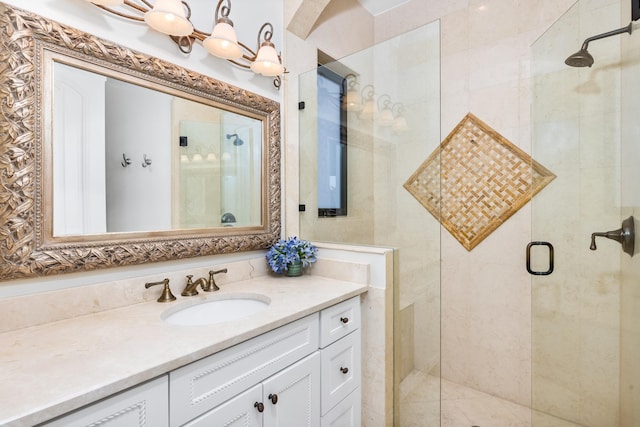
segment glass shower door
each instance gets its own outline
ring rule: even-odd
[[[393,318],[385,318],[387,328],[393,323],[393,414],[397,426],[416,425],[434,427],[440,424],[440,223],[402,186],[426,158],[440,146],[440,30],[438,22],[434,22],[299,76],[300,99],[305,105],[300,115],[300,203],[306,207],[300,215],[300,236],[315,241],[394,248]],[[384,416],[375,412],[387,405],[392,396],[386,395],[387,402],[370,402],[363,398],[363,416],[368,417],[362,425],[386,426]],[[322,198],[332,193],[339,194],[342,188],[347,197]],[[434,182],[428,190],[439,195],[439,182]],[[344,171],[335,159],[346,162]],[[392,363],[388,354],[384,364]]]
[[[597,241],[597,250],[590,250],[591,233],[620,229],[622,220],[632,214],[640,202],[629,198],[624,184],[632,179],[625,177],[625,165],[632,158],[639,159],[638,150],[624,148],[638,142],[637,114],[634,121],[628,120],[631,108],[624,100],[637,98],[639,88],[638,57],[625,43],[633,43],[637,53],[639,44],[626,35],[599,40],[588,47],[596,62],[591,68],[571,68],[564,64],[565,58],[577,50],[585,38],[627,25],[629,21],[628,1],[579,2],[548,30],[532,47],[532,157],[555,173],[558,177],[532,200],[532,240],[551,243],[554,268],[550,275],[532,275],[532,426],[609,427],[639,425],[640,419],[630,414],[640,401],[633,390],[639,383],[626,375],[639,371],[638,311],[628,299],[628,292],[637,294],[640,257],[630,258],[617,242],[603,238]],[[532,271],[545,272],[549,269],[550,253],[548,246],[534,246],[531,253]]]

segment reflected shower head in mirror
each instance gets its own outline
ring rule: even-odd
[[[587,50],[589,43],[592,41],[624,33],[632,34],[632,22],[628,26],[594,36],[588,38],[584,41],[580,50],[570,56],[565,60],[565,64],[574,67],[591,67],[594,62],[594,58]]]
[[[227,134],[226,137],[228,139],[234,138],[233,142],[232,140],[234,146],[240,146],[244,144],[244,140],[240,139],[237,133],[233,133],[235,134]]]

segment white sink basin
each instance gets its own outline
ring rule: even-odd
[[[165,322],[174,325],[191,326],[208,325],[240,319],[262,311],[268,308],[270,301],[266,296],[257,295],[227,295],[219,298],[207,300],[193,304],[189,303],[185,306],[171,308],[163,313],[162,318]]]

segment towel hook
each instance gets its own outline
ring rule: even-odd
[[[127,154],[123,153],[123,161],[121,163],[122,167],[126,167],[125,168],[131,164],[131,159],[126,157],[126,155]]]
[[[143,160],[142,167],[146,168],[148,166],[152,164],[152,160],[145,154],[143,154]]]

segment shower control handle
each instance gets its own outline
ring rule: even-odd
[[[619,242],[622,246],[623,251],[633,257],[635,246],[635,239],[634,220],[633,216],[631,216],[622,222],[622,227],[616,230],[605,232],[592,232],[590,250],[597,250],[596,241],[596,237],[604,237]]]

